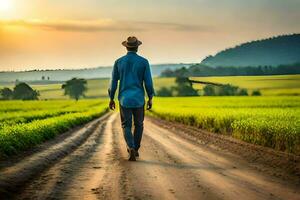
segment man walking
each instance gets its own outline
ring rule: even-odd
[[[129,154],[129,160],[134,162],[139,155],[138,150],[139,150],[143,132],[144,110],[145,101],[144,86],[148,95],[147,110],[152,109],[152,98],[154,95],[153,83],[149,64],[146,58],[137,55],[138,47],[143,43],[133,36],[126,39],[128,40],[121,43],[128,51],[126,55],[116,60],[113,68],[111,84],[109,90],[110,101],[109,106],[113,111],[115,108],[114,96],[119,82],[119,93],[118,98],[120,106],[120,110],[121,122],[124,136],[127,146],[127,150]],[[134,131],[132,135],[132,120],[134,123]]]

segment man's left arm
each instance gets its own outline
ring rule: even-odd
[[[149,99],[147,103],[147,108],[149,111],[152,107],[152,99],[155,93],[154,90],[152,77],[149,63],[147,60],[146,63],[144,77],[144,82],[146,91]]]

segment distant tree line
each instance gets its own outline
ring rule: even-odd
[[[195,76],[193,77],[204,76],[233,76],[266,75],[279,75],[296,74],[300,74],[300,63],[295,63],[297,64],[287,65],[280,65],[276,67],[269,66],[247,67],[210,67],[202,64],[198,64],[191,66],[187,68],[184,67],[176,70],[172,70],[168,69],[162,72],[161,75],[163,77],[176,77],[181,76],[190,77]]]
[[[243,88],[238,88],[240,87],[229,84],[224,84],[226,85],[218,86],[208,85],[204,86],[203,91],[203,95],[206,96],[249,96],[247,89]],[[251,96],[261,96],[261,92],[258,90],[254,90],[253,92],[252,90]]]
[[[238,88],[240,87],[229,84],[216,84],[211,82],[207,82],[207,83],[203,88],[202,94],[199,93],[199,91],[193,88],[193,82],[195,82],[186,77],[178,76],[175,81],[176,85],[177,86],[169,87],[163,87],[161,88],[156,92],[157,96],[165,97],[180,96],[201,96],[199,95],[208,96],[249,96],[247,89],[242,88]],[[253,96],[260,96],[261,94],[259,90],[255,90],[250,94]]]
[[[41,78],[43,81],[47,79],[45,78],[47,77],[43,76]],[[50,79],[49,75],[47,78],[48,82]]]

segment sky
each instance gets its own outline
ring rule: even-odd
[[[140,47],[139,54],[147,58],[151,64],[166,63],[198,63],[207,56],[215,54],[219,51],[248,41],[266,38],[278,35],[300,32],[300,0],[167,0],[40,0],[0,0],[0,71],[18,71],[38,69],[64,69],[87,68],[102,66],[111,66],[115,60],[125,54],[127,50],[120,44],[129,36],[133,35],[139,38],[143,43]]]

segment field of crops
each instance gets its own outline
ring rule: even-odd
[[[273,148],[277,150],[294,153],[300,155],[300,97],[285,97],[193,97],[171,98],[155,98],[153,111],[150,114],[157,117],[190,125],[213,132],[222,134],[226,134],[250,143],[257,144]]]
[[[62,100],[60,101],[56,100],[54,101],[0,101],[0,156],[13,154],[21,150],[28,149],[42,142],[54,137],[58,134],[66,131],[73,127],[90,121],[95,118],[100,116],[107,111],[107,100],[83,100],[77,102],[73,100]]]
[[[250,92],[257,89],[261,91],[262,95],[267,96],[272,96],[276,95],[277,96],[296,95],[300,96],[300,75],[271,75],[269,76],[234,76],[212,77],[196,77],[192,79],[197,80],[208,81],[212,82],[232,84],[246,89]],[[197,89],[202,89],[203,85],[198,85],[194,87]]]
[[[230,84],[236,85],[240,87],[245,88],[251,93],[251,91],[258,89],[262,92],[262,94],[267,96],[288,95],[300,95],[300,75],[275,75],[273,76],[235,76],[213,77],[197,77],[192,79],[198,80]],[[88,90],[86,94],[87,97],[90,98],[107,97],[107,90],[109,83],[109,79],[93,79],[88,81]],[[52,85],[42,85],[32,86],[36,89],[40,91],[41,95],[41,99],[50,99],[54,98],[59,99],[64,99],[69,97],[63,96],[63,92],[61,89],[61,84],[56,84]],[[162,87],[171,87],[175,85],[175,78],[165,78],[155,77],[154,80],[154,86],[156,90],[160,89]],[[203,85],[194,85],[194,88],[201,90],[203,87]]]

